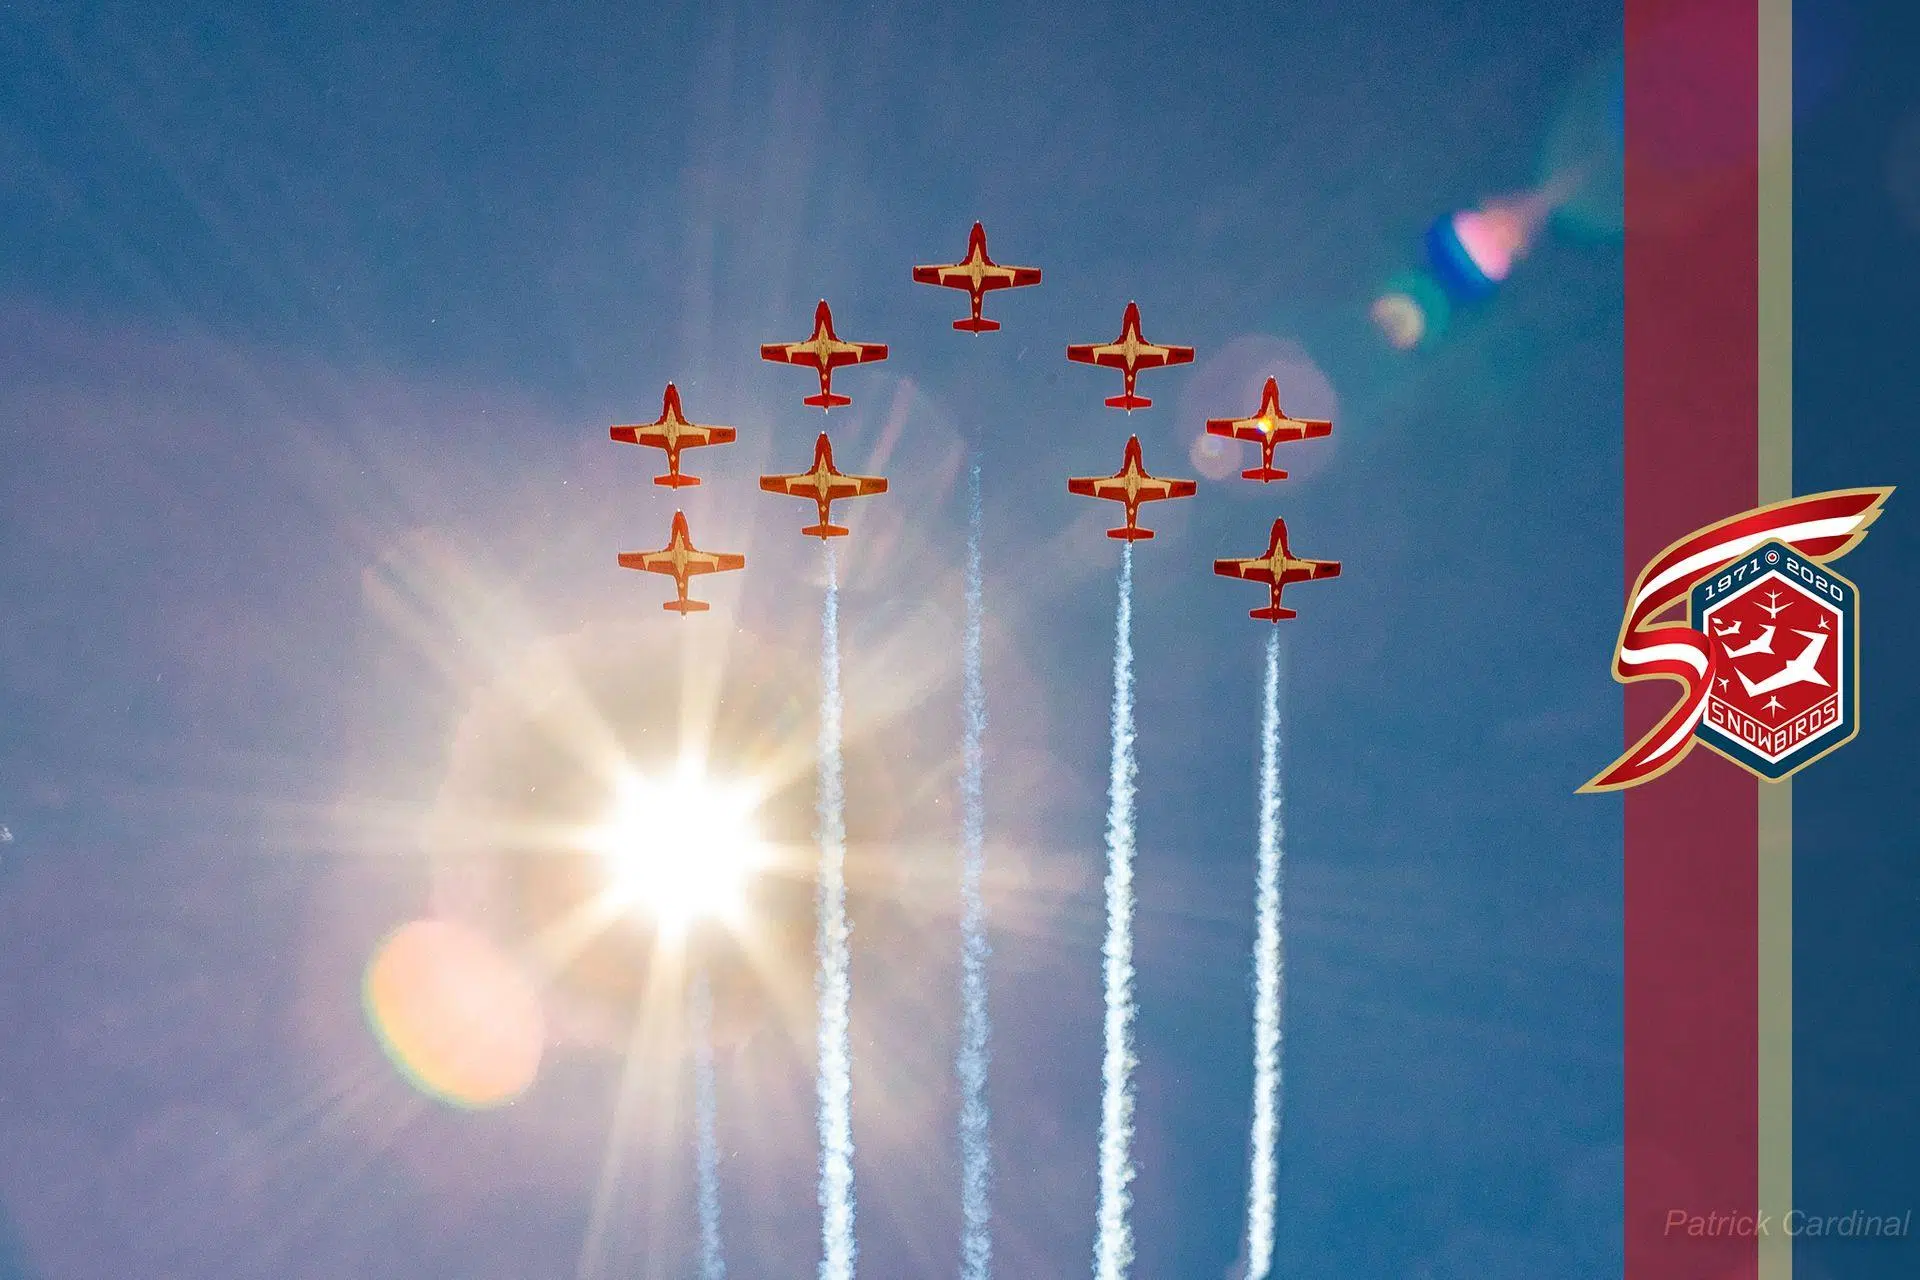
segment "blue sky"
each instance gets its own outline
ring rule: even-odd
[[[1920,1109],[1911,1086],[1916,1003],[1911,950],[1920,922],[1920,889],[1911,847],[1916,814],[1909,761],[1920,682],[1907,658],[1918,617],[1911,592],[1917,525],[1906,511],[1920,456],[1909,422],[1917,384],[1910,356],[1920,342],[1920,322],[1905,305],[1906,283],[1920,274],[1920,111],[1906,67],[1920,39],[1920,18],[1909,5],[1827,5],[1814,10],[1846,55],[1838,72],[1813,77],[1803,61],[1797,82],[1824,85],[1820,110],[1803,121],[1795,153],[1796,485],[1803,492],[1843,486],[1843,475],[1877,475],[1906,488],[1894,496],[1903,505],[1847,560],[1846,571],[1873,612],[1862,629],[1863,724],[1845,769],[1809,771],[1796,788],[1795,1198],[1810,1204],[1920,1203]],[[1796,1249],[1796,1266],[1810,1275],[1896,1277],[1911,1273],[1920,1249],[1913,1240],[1867,1248],[1834,1238]]]
[[[819,417],[797,404],[808,375],[755,360],[757,343],[803,336],[815,298],[833,300],[841,336],[893,343],[892,360],[835,379],[856,403],[830,419],[844,467],[885,452],[895,491],[856,514],[845,610],[854,831],[869,878],[855,900],[856,1114],[863,1270],[940,1272],[953,1265],[958,1197],[950,1069],[957,1005],[953,829],[964,458],[986,467],[996,1210],[1004,1274],[1084,1269],[1092,1244],[1098,1041],[1099,868],[1115,551],[1062,478],[1114,469],[1131,430],[1156,472],[1182,474],[1201,417],[1248,412],[1268,368],[1300,378],[1288,407],[1335,417],[1335,437],[1283,487],[1210,481],[1140,549],[1140,1275],[1229,1275],[1244,1231],[1258,646],[1252,591],[1212,579],[1213,556],[1254,553],[1283,513],[1299,553],[1343,559],[1344,578],[1305,589],[1287,639],[1287,1046],[1278,1272],[1452,1278],[1612,1276],[1620,1269],[1619,803],[1572,793],[1619,745],[1618,689],[1606,675],[1619,598],[1621,260],[1617,244],[1544,239],[1493,303],[1410,356],[1385,348],[1365,312],[1437,213],[1530,184],[1568,86],[1618,43],[1618,7],[1488,2],[1467,7],[1002,7],[964,23],[949,11],[813,6],[580,7],[561,18],[509,6],[10,9],[0,90],[0,433],[4,433],[0,743],[0,931],[14,942],[0,1070],[0,1275],[253,1275],[680,1275],[696,1249],[684,1106],[612,1125],[620,1055],[590,1029],[555,1047],[530,1097],[502,1115],[460,1116],[414,1105],[357,1020],[356,966],[445,886],[398,832],[502,766],[471,744],[504,676],[552,652],[627,713],[667,717],[684,637],[612,555],[663,539],[668,507],[605,425],[651,418],[670,378],[696,418],[742,428],[685,499],[697,541],[754,557],[705,623],[738,624],[728,695],[807,735],[817,569],[794,508],[754,491],[755,472],[801,466]],[[737,1276],[790,1274],[816,1255],[807,1051],[760,1038],[722,1060],[727,1246]],[[1005,330],[975,341],[947,327],[965,299],[910,284],[909,265],[958,257],[977,217],[1001,260],[1042,265],[1044,286],[989,299]],[[1118,377],[1066,364],[1061,345],[1109,338],[1133,298],[1152,337],[1199,347],[1196,366],[1141,377],[1156,406],[1125,421],[1098,403]],[[610,1147],[626,1152],[604,1244],[582,1246]]]

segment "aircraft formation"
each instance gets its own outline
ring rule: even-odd
[[[811,335],[799,341],[761,344],[761,359],[813,370],[820,388],[801,402],[824,412],[852,401],[832,386],[835,370],[888,359],[887,343],[842,340],[836,333],[829,303],[823,299],[817,305]],[[973,224],[965,257],[958,262],[913,266],[914,282],[966,291],[971,314],[952,322],[953,329],[977,334],[999,330],[1000,323],[981,314],[986,293],[1040,284],[1040,268],[997,263],[988,255],[985,228]],[[1069,344],[1067,360],[1121,371],[1123,391],[1103,403],[1129,413],[1152,406],[1152,400],[1135,392],[1139,371],[1193,362],[1194,347],[1152,343],[1143,335],[1139,306],[1130,300],[1124,311],[1119,335],[1112,342]],[[1126,522],[1107,536],[1131,542],[1153,538],[1154,532],[1137,524],[1142,503],[1195,496],[1196,481],[1156,477],[1146,470],[1138,434],[1126,443],[1121,468],[1111,475],[1068,478],[1069,493],[1122,503]],[[828,433],[818,435],[812,467],[803,472],[759,477],[761,490],[816,502],[818,521],[801,529],[803,535],[824,539],[849,535],[849,528],[831,522],[833,501],[886,493],[885,477],[844,474],[835,467]],[[667,383],[659,418],[650,423],[612,426],[611,440],[664,450],[668,471],[653,483],[675,489],[702,483],[681,469],[684,450],[736,441],[736,428],[687,420],[676,386]],[[1216,559],[1215,574],[1266,584],[1271,595],[1268,606],[1250,611],[1251,618],[1276,622],[1297,615],[1282,603],[1283,588],[1293,583],[1340,576],[1340,562],[1293,557],[1284,518],[1274,519],[1266,552],[1254,557]],[[1260,466],[1242,472],[1242,477],[1266,484],[1289,475],[1272,464],[1275,445],[1330,436],[1331,421],[1293,418],[1282,411],[1276,379],[1267,378],[1259,407],[1249,417],[1208,419],[1206,432],[1260,446]],[[619,554],[619,566],[671,576],[677,596],[662,606],[685,617],[710,606],[688,596],[689,577],[744,568],[744,555],[699,550],[691,541],[684,512],[674,512],[667,546],[659,550]]]
[[[822,299],[817,306],[813,334],[799,342],[762,344],[761,355],[766,360],[803,366],[817,371],[821,390],[802,402],[823,409],[851,404],[850,398],[832,391],[832,374],[836,368],[887,359],[886,344],[841,341],[835,332],[829,303]],[[675,384],[667,383],[660,417],[652,423],[610,427],[612,441],[663,449],[669,472],[653,479],[655,484],[675,488],[698,485],[701,479],[681,471],[681,456],[684,449],[736,441],[735,427],[696,423],[687,419]],[[844,474],[834,466],[830,438],[823,431],[818,438],[812,468],[801,473],[760,476],[761,489],[816,501],[819,520],[801,532],[824,539],[849,534],[848,528],[831,523],[832,501],[886,492],[886,478]],[[667,546],[657,551],[620,553],[619,566],[669,576],[675,581],[676,597],[661,606],[684,617],[711,608],[707,602],[689,598],[688,583],[691,576],[743,569],[744,554],[701,551],[692,544],[684,511],[674,512]]]

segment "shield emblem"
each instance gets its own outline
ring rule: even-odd
[[[1701,741],[1758,776],[1771,780],[1782,779],[1853,738],[1858,726],[1858,597],[1853,583],[1779,542],[1768,542],[1695,588],[1688,599],[1690,624],[1709,638],[1715,659],[1712,683],[1696,734]]]

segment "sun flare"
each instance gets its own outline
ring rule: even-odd
[[[704,920],[739,925],[749,883],[766,862],[766,850],[754,820],[758,798],[751,786],[714,779],[697,766],[684,762],[674,773],[652,777],[633,772],[622,777],[608,821],[594,832],[590,843],[605,860],[610,878],[606,893],[611,904],[646,915],[665,934],[680,935]]]

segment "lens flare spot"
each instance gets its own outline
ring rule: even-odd
[[[1453,213],[1441,216],[1429,226],[1425,239],[1427,259],[1434,276],[1450,296],[1461,303],[1472,303],[1490,296],[1497,283],[1478,262],[1459,232],[1459,220],[1463,214]]]
[[[1495,282],[1503,281],[1510,273],[1513,263],[1525,247],[1525,232],[1518,219],[1506,209],[1494,208],[1485,211],[1464,211],[1454,216],[1453,231],[1466,255],[1486,278]]]
[[[1336,420],[1334,438],[1280,446],[1275,455],[1275,465],[1288,471],[1295,481],[1303,481],[1322,470],[1343,439],[1339,425],[1338,397],[1328,377],[1298,341],[1256,332],[1236,336],[1197,364],[1180,396],[1178,414],[1190,431],[1188,457],[1196,469],[1209,480],[1229,480],[1260,461],[1257,446],[1206,433],[1204,424],[1208,419],[1248,416],[1258,411],[1266,378],[1275,378],[1284,411],[1296,416]],[[1230,492],[1251,498],[1262,487],[1235,480]]]
[[[469,928],[449,920],[423,919],[402,926],[379,947],[366,968],[362,998],[369,1024],[394,1066],[420,1091],[458,1108],[483,1109],[510,1102],[529,1087],[537,1074],[545,1035],[538,993],[519,967],[488,939]]]
[[[1461,302],[1473,302],[1488,296],[1510,274],[1515,263],[1527,254],[1552,211],[1566,200],[1579,186],[1578,174],[1560,175],[1534,191],[1487,201],[1478,209],[1458,211],[1434,221],[1426,235],[1429,264],[1444,288]]]
[[[1400,350],[1409,350],[1419,344],[1426,332],[1426,316],[1418,301],[1409,294],[1402,292],[1390,292],[1377,299],[1370,310],[1371,319],[1390,345]]]
[[[1228,479],[1240,466],[1238,459],[1240,451],[1236,444],[1228,439],[1208,434],[1200,434],[1194,438],[1190,446],[1189,455],[1191,465],[1207,479],[1218,481]]]

